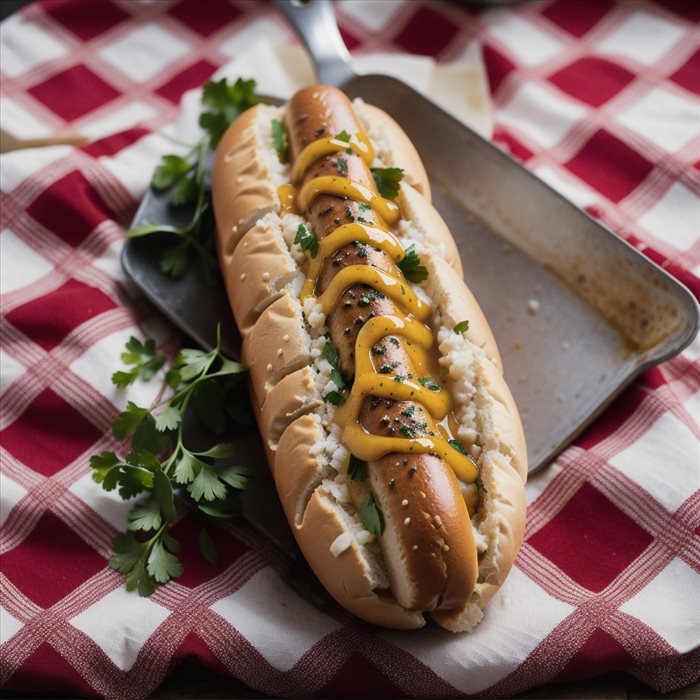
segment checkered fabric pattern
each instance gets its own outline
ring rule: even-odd
[[[552,466],[530,481],[526,539],[512,573],[475,634],[457,637],[431,627],[412,634],[378,633],[337,610],[323,615],[285,585],[274,550],[242,523],[215,532],[222,558],[217,567],[186,553],[185,574],[147,599],[125,592],[122,578],[107,567],[113,534],[125,526],[126,505],[91,482],[88,456],[116,446],[108,428],[127,397],[108,383],[125,340],[131,335],[155,337],[163,350],[175,350],[180,339],[150,309],[123,276],[118,260],[123,237],[160,155],[173,148],[156,130],[176,119],[179,99],[263,34],[275,41],[291,42],[291,32],[268,4],[240,0],[41,0],[1,24],[2,124],[18,138],[76,131],[92,139],[83,148],[55,147],[16,152],[2,157],[0,489],[1,493],[0,682],[7,687],[125,698],[145,698],[180,660],[191,656],[268,694],[387,696],[508,695],[536,685],[622,669],[665,692],[695,681],[700,670],[700,344],[641,376]],[[637,2],[553,0],[486,9],[445,2],[344,0],[336,4],[343,37],[355,55],[378,51],[411,52],[458,64],[475,40],[483,50],[494,106],[495,142],[700,294],[700,11],[694,1]],[[175,527],[184,551],[195,551],[197,529],[187,516]],[[146,384],[128,392],[137,404],[152,399]]]

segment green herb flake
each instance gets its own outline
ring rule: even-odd
[[[350,134],[345,130],[342,131],[335,135],[334,139],[347,143],[349,143],[351,138],[351,134]],[[348,149],[351,150],[353,149]]]
[[[463,320],[455,325],[453,330],[455,334],[461,334],[467,332],[469,329],[469,320]]]
[[[339,157],[337,160],[337,169],[340,174],[344,176],[348,174],[348,168],[347,159],[343,157]]]
[[[366,462],[357,458],[353,455],[350,456],[347,473],[351,480],[356,481],[365,481],[367,477],[367,468],[368,466]]]
[[[399,184],[404,175],[404,170],[400,168],[371,168],[371,172],[378,190],[381,196],[387,198],[394,198],[398,196],[399,190]]]
[[[421,261],[420,256],[416,253],[414,243],[405,250],[404,258],[399,262],[398,266],[408,280],[415,283],[420,283],[427,279],[428,275],[427,269],[421,265]]]
[[[384,517],[380,508],[372,491],[368,491],[361,504],[359,511],[359,517],[365,529],[374,535],[381,535],[384,530]]]
[[[300,224],[297,231],[294,241],[294,243],[299,244],[302,250],[308,250],[312,258],[314,258],[318,255],[319,247],[319,242],[315,235],[308,230],[304,224]]]
[[[466,456],[468,456],[468,454],[461,442],[455,439],[450,439],[448,442],[451,447]]]
[[[430,376],[418,378],[418,380],[423,386],[431,391],[435,392],[439,392],[441,390],[441,386],[435,378]]]
[[[288,141],[288,137],[286,127],[283,121],[273,119],[271,123],[272,135],[274,147],[280,162],[285,163],[287,159]]]
[[[346,400],[344,394],[338,391],[332,391],[324,396],[324,400],[336,406],[340,406],[344,404]]]
[[[481,493],[487,493],[487,489],[485,487],[481,478],[482,477],[477,477],[477,478],[474,482],[478,492]]]

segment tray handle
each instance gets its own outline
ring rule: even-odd
[[[350,63],[351,57],[344,43],[337,25],[334,8],[331,0],[275,0],[275,5],[291,25],[307,49],[316,68],[318,80],[323,83],[339,86],[356,75]]]

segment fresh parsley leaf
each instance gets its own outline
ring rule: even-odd
[[[333,368],[337,368],[339,365],[339,354],[334,344],[328,339],[323,348],[322,354],[326,360],[330,363]]]
[[[367,477],[367,463],[364,461],[357,458],[353,455],[351,455],[347,472],[351,480],[356,481],[365,481]]]
[[[121,354],[121,358],[124,364],[133,366],[127,371],[117,371],[112,376],[112,383],[121,388],[125,388],[139,378],[145,381],[149,381],[165,363],[166,357],[156,352],[155,344],[152,340],[144,343],[132,336],[126,344],[126,351]]]
[[[182,413],[180,409],[174,406],[168,406],[156,417],[155,426],[159,432],[164,432],[170,430],[174,430],[178,427],[182,420]]]
[[[171,521],[175,519],[176,515],[176,510],[174,500],[174,495],[171,481],[161,469],[154,470],[154,478],[153,493],[164,519]]]
[[[416,253],[414,244],[411,244],[404,252],[404,257],[397,265],[407,279],[412,282],[417,283],[423,282],[428,276],[428,272],[426,268],[422,266],[420,256]]]
[[[174,185],[178,180],[191,171],[193,167],[191,163],[181,156],[173,155],[164,155],[161,160],[160,164],[156,167],[151,184],[155,189],[160,190],[166,189]]]
[[[115,438],[119,440],[124,440],[133,435],[141,423],[149,413],[149,409],[140,407],[131,401],[128,401],[126,409],[119,414],[113,424],[112,431]]]
[[[218,478],[233,488],[239,490],[244,490],[250,482],[249,470],[245,467],[236,465],[232,465],[218,470]]]
[[[308,230],[304,224],[300,224],[297,231],[294,241],[294,243],[299,244],[302,250],[308,250],[312,258],[315,258],[318,254],[319,248],[319,244],[318,240],[314,234],[308,231]]]
[[[224,78],[217,82],[209,81],[203,87],[202,104],[207,110],[200,115],[199,124],[208,134],[211,147],[215,148],[231,122],[244,111],[258,103],[259,99],[255,93],[256,81],[239,79],[232,85],[228,84]]]
[[[340,406],[344,404],[346,400],[344,394],[339,391],[331,391],[324,396],[324,400],[336,406]]]
[[[468,456],[468,454],[461,442],[455,439],[451,439],[447,441],[451,447],[466,456]]]
[[[167,551],[163,543],[162,539],[158,539],[154,544],[147,561],[147,572],[156,582],[161,584],[166,583],[171,579],[181,575],[183,568],[179,560],[172,554]]]
[[[426,377],[422,377],[418,380],[423,386],[431,391],[435,392],[439,392],[442,388],[438,381],[432,376],[428,376]]]
[[[341,141],[348,143],[350,142],[351,136],[346,130],[343,130],[334,136],[335,139]]]
[[[359,511],[359,517],[366,530],[375,535],[381,535],[384,529],[384,518],[381,510],[372,491],[368,491],[365,496],[361,504]]]
[[[286,162],[286,158],[288,147],[288,136],[284,122],[279,120],[273,119],[272,122],[272,135],[274,147],[278,156],[279,161],[282,163]]]
[[[190,494],[195,501],[199,501],[203,498],[206,501],[222,500],[226,498],[227,492],[224,482],[220,481],[215,470],[211,467],[202,463],[199,472],[193,482],[187,487]]]
[[[121,573],[126,574],[130,572],[142,557],[147,544],[138,542],[130,532],[126,533],[118,533],[113,540],[113,554],[109,563],[111,568]]]
[[[455,334],[461,334],[469,330],[469,320],[463,320],[455,325],[453,330]]]
[[[218,443],[205,451],[194,453],[200,457],[208,457],[216,459],[232,459],[235,455],[235,449],[233,445],[229,443]]]
[[[203,463],[198,460],[191,452],[184,450],[182,456],[175,467],[174,478],[177,484],[186,484],[192,482],[195,478],[198,471],[201,467]]]
[[[404,175],[404,170],[400,168],[371,168],[371,172],[378,190],[381,196],[387,198],[396,198],[399,192],[399,184]]]
[[[189,241],[185,240],[177,244],[168,248],[162,253],[159,265],[162,272],[166,275],[174,279],[181,278],[184,274],[188,263],[190,246]]]
[[[158,530],[163,521],[159,504],[155,498],[149,498],[143,505],[133,508],[128,515],[128,529],[134,531],[142,530],[145,531]]]

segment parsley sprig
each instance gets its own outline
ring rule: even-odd
[[[227,395],[238,386],[246,367],[222,356],[219,337],[216,347],[210,352],[194,349],[182,349],[166,373],[165,381],[173,393],[166,399],[158,398],[147,408],[130,401],[113,423],[112,431],[115,438],[125,444],[125,457],[108,450],[91,457],[92,478],[108,492],[117,489],[120,497],[127,499],[147,493],[129,512],[127,530],[114,538],[110,567],[126,575],[126,588],[149,596],[158,585],[182,574],[182,565],[177,556],[181,546],[168,530],[185,509],[195,509],[205,520],[229,518],[239,511],[238,495],[248,484],[248,469],[234,463],[234,447],[228,442],[216,442],[205,449],[194,449],[185,444],[185,425],[190,407],[217,440],[224,432],[227,417],[237,419]],[[123,375],[129,375],[129,384],[138,377],[149,381],[165,363],[165,357],[156,353],[153,341],[141,342],[131,337],[123,357],[126,363],[135,365],[134,371],[113,374],[113,382],[119,386],[125,386]],[[204,526],[199,534],[199,545],[203,556],[210,562],[216,562],[216,548]],[[144,375],[143,367],[149,366]]]
[[[201,104],[203,109],[198,122],[204,131],[202,138],[183,156],[170,154],[163,156],[154,173],[151,185],[155,191],[169,191],[168,201],[171,206],[178,208],[189,207],[192,211],[190,222],[181,227],[159,223],[146,223],[131,230],[127,234],[129,238],[141,238],[157,234],[168,239],[168,245],[164,246],[160,259],[161,272],[173,278],[184,276],[189,261],[194,259],[207,283],[213,282],[217,265],[213,246],[214,238],[212,234],[214,226],[210,193],[207,184],[207,155],[210,149],[215,148],[229,124],[242,112],[258,103],[259,99],[255,93],[255,81],[238,79],[234,84],[229,84],[223,79],[217,82],[209,81],[204,85]]]
[[[428,275],[428,270],[421,263],[420,256],[416,253],[414,244],[411,244],[405,251],[404,257],[397,265],[403,273],[407,280],[416,283],[420,283],[427,279]]]
[[[381,196],[387,198],[394,198],[398,196],[399,190],[399,184],[404,175],[404,170],[400,168],[391,167],[393,168],[371,168],[371,172],[378,190]]]

